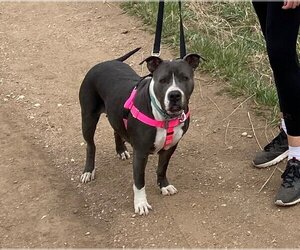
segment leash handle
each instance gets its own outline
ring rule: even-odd
[[[163,24],[164,6],[164,0],[159,0],[159,5],[157,17],[156,30],[155,36],[154,45],[152,53],[152,56],[158,56],[160,55],[160,51],[161,37]]]

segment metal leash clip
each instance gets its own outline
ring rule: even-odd
[[[181,117],[179,119],[180,122],[182,123],[186,121],[187,117],[185,113],[183,112],[182,111]]]
[[[160,52],[153,52],[152,51],[151,56],[159,57],[160,56]]]

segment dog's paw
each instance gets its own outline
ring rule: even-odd
[[[166,195],[170,196],[168,195],[173,195],[177,193],[178,191],[173,185],[169,185],[165,187],[160,188],[162,189],[161,190],[162,195],[166,196]]]
[[[83,173],[80,178],[80,182],[85,183],[89,182],[95,179],[95,169],[91,172],[93,173],[87,172]]]
[[[121,160],[125,160],[130,158],[130,156],[129,152],[125,150],[124,152],[120,153],[118,153],[118,155]]]
[[[149,210],[153,210],[152,209],[151,205],[148,204],[147,200],[145,201],[141,201],[134,204],[135,212],[136,214],[143,215],[147,215],[149,214]]]
[[[140,215],[147,215],[149,214],[149,210],[152,210],[152,208],[147,201],[145,190],[145,187],[139,190],[134,186],[134,205],[135,213],[139,214]]]

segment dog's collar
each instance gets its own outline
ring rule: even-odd
[[[130,112],[134,118],[149,126],[159,128],[163,128],[167,130],[166,141],[165,139],[164,147],[165,147],[172,143],[173,140],[174,128],[181,124],[185,122],[190,115],[190,112],[184,113],[184,112],[178,117],[171,119],[160,120],[156,120],[142,113],[134,104],[134,100],[136,96],[137,92],[137,87],[135,87],[131,93],[130,97],[125,101],[124,107],[125,109],[130,111]],[[126,128],[127,128],[127,119],[124,119],[124,123]]]

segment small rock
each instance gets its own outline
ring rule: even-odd
[[[82,146],[86,143],[82,142],[81,141],[80,146]]]
[[[33,107],[40,107],[41,105],[42,104],[37,103],[33,105],[35,106]]]
[[[125,30],[120,33],[122,34],[126,34],[130,32],[127,30]]]
[[[42,220],[48,216],[46,215],[45,215],[41,217],[41,221]]]
[[[75,161],[73,158],[69,160],[72,162],[76,162]]]
[[[247,138],[253,138],[253,136],[249,134],[248,136],[247,134]]]
[[[14,181],[13,184],[17,184],[18,182],[19,181]]]
[[[8,98],[4,98],[3,101],[6,102],[8,101]]]
[[[196,205],[196,203],[194,203],[190,206],[195,207]]]
[[[243,132],[241,135],[241,136],[246,137],[248,135],[247,132]]]
[[[23,95],[19,95],[21,96],[18,96],[16,100],[21,100],[25,98],[25,96]]]
[[[56,105],[58,106],[56,107],[62,107],[64,105],[60,103]]]
[[[130,217],[135,218],[136,216],[136,214],[134,214]]]
[[[91,234],[90,232],[86,232],[85,235],[87,236]]]

